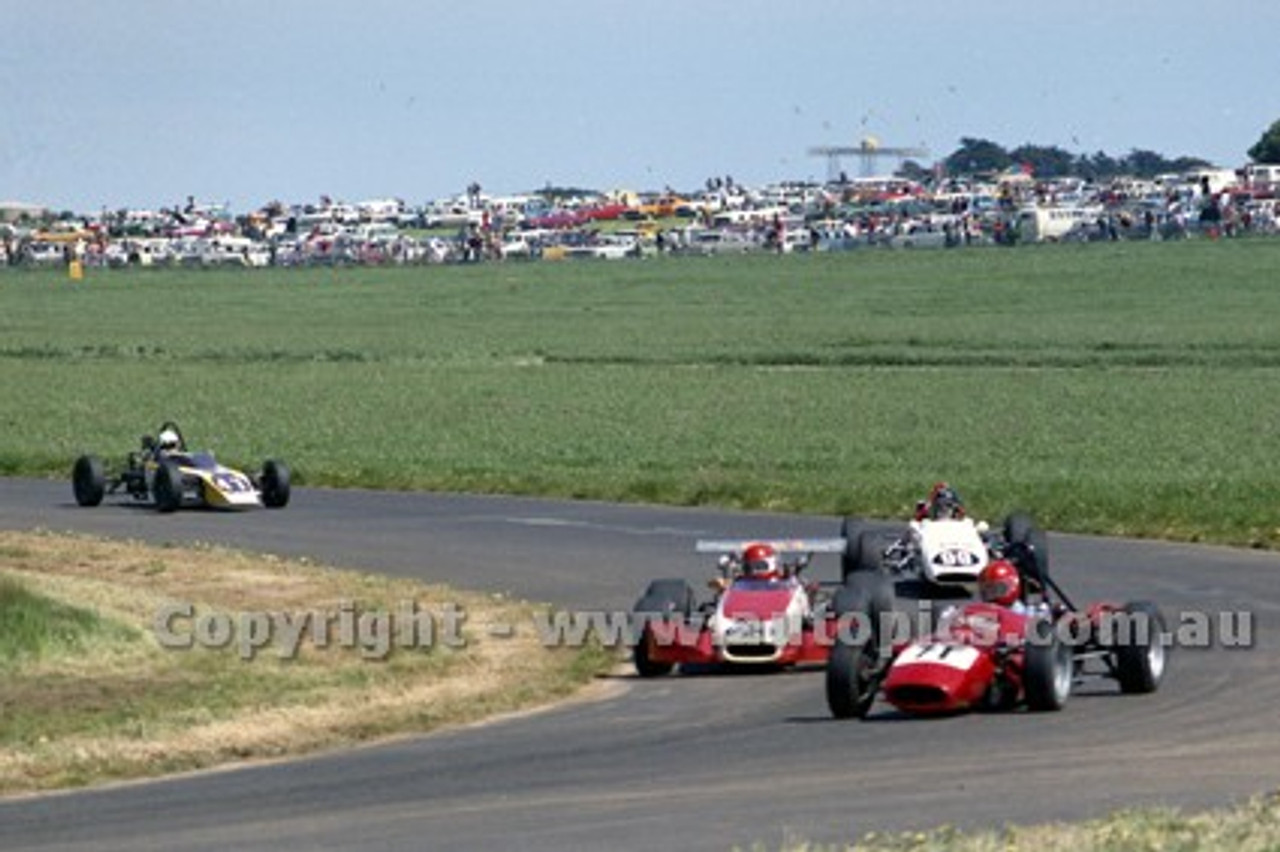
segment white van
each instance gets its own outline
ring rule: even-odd
[[[1023,207],[1018,214],[1018,220],[1021,237],[1024,241],[1031,242],[1057,241],[1071,231],[1079,226],[1096,221],[1102,212],[1101,207],[1067,206],[1054,207],[1048,206]]]
[[[1280,186],[1280,164],[1254,164],[1244,166],[1244,179],[1248,188],[1255,191],[1259,190],[1275,192]]]

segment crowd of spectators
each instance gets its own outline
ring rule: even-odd
[[[0,225],[0,264],[13,266],[79,263],[89,266],[266,266],[406,264],[745,252],[845,251],[878,247],[951,248],[1053,241],[1163,240],[1276,233],[1280,209],[1274,187],[1216,175],[1170,175],[1158,180],[1119,180],[1097,185],[1075,179],[1046,181],[1018,172],[982,180],[952,179],[923,184],[898,177],[840,179],[822,184],[797,182],[749,188],[727,178],[712,178],[696,192],[604,193],[538,193],[502,198],[487,197],[474,182],[464,193],[413,209],[395,199],[347,204],[324,197],[316,204],[286,206],[276,201],[244,215],[194,201],[155,211],[104,211],[96,215],[44,217]]]

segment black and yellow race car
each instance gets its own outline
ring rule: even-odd
[[[121,469],[111,472],[95,455],[82,455],[75,463],[72,476],[76,504],[86,507],[98,506],[106,495],[122,491],[138,501],[149,501],[162,513],[186,507],[204,507],[225,509],[282,508],[288,504],[290,496],[290,475],[288,467],[278,460],[267,460],[258,474],[251,475],[218,463],[210,451],[190,451],[176,423],[167,420],[155,435],[142,437],[141,450],[129,453]]]

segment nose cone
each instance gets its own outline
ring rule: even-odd
[[[905,712],[924,714],[956,712],[973,706],[984,694],[994,674],[994,665],[987,654],[970,645],[912,644],[899,655],[890,668],[883,687],[885,697],[892,705]]]

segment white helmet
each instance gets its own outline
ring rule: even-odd
[[[165,451],[178,451],[181,447],[181,442],[178,433],[173,429],[165,429],[159,433],[157,443],[159,449]]]

